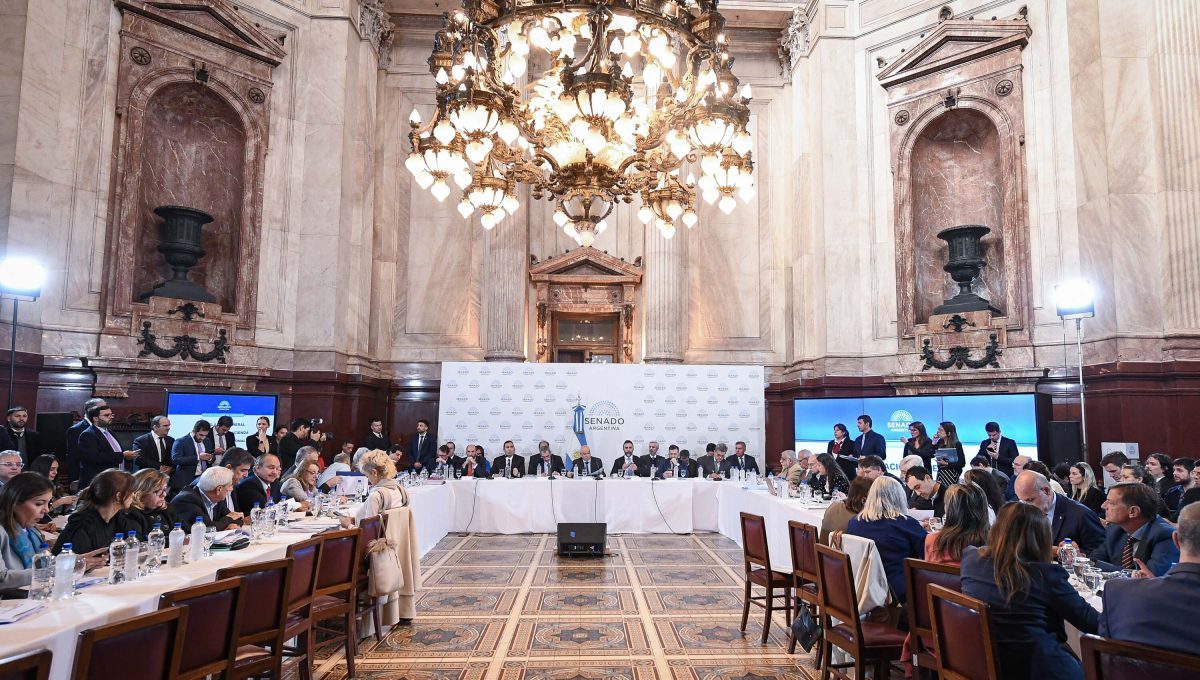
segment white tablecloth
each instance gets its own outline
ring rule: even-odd
[[[444,485],[430,485],[408,489],[409,503],[414,515],[418,520],[418,548],[421,555],[425,554],[452,530],[452,521],[453,495],[448,484]]]
[[[743,490],[738,484],[722,484],[718,497],[718,531],[741,545],[740,512],[746,512],[764,517],[766,521],[769,555],[773,568],[780,571],[790,572],[792,568],[788,532],[788,521],[795,520],[810,524],[820,529],[825,509],[805,507],[796,499],[785,500],[771,495],[765,490]]]

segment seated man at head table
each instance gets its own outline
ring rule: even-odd
[[[719,481],[727,478],[728,472],[724,466],[727,449],[726,444],[722,443],[717,444],[709,443],[707,446],[708,453],[697,461],[698,467],[698,471],[702,477],[712,480]]]
[[[648,453],[638,459],[638,468],[637,475],[643,477],[653,477],[665,458],[659,454],[660,444],[656,441],[650,441],[648,444]]]
[[[573,469],[570,474],[576,477],[584,477],[589,476],[597,478],[604,477],[604,465],[602,460],[593,456],[589,445],[583,445],[580,449],[580,454],[579,459],[575,460]]]
[[[752,472],[759,473],[759,467],[754,457],[746,453],[746,446],[745,442],[739,441],[735,443],[734,454],[724,460],[723,467],[727,477],[730,476],[732,469],[739,469],[745,472]]]
[[[1163,576],[1180,558],[1179,549],[1174,540],[1172,526],[1158,514],[1159,498],[1153,488],[1141,482],[1122,482],[1109,487],[1103,507],[1107,524],[1103,542],[1086,556],[1101,569],[1107,571],[1122,569],[1144,569],[1154,576]]]
[[[490,466],[484,454],[483,447],[476,444],[468,444],[465,450],[466,456],[463,462],[462,467],[464,477],[485,478],[489,476],[490,472]]]
[[[491,478],[504,477],[518,478],[522,476],[525,462],[524,457],[515,453],[515,445],[511,439],[503,443],[503,453],[493,460],[491,466]]]
[[[536,475],[540,476],[557,477],[561,476],[565,470],[563,458],[557,454],[552,454],[548,444],[540,451],[538,456],[532,456],[529,461],[527,475],[532,476]]]
[[[639,461],[638,457],[634,455],[634,446],[632,441],[626,440],[622,446],[622,455],[615,458],[614,463],[609,474],[614,477],[637,476],[639,465]]]
[[[780,458],[781,467],[779,476],[787,480],[789,485],[795,487],[807,478],[808,468],[808,460],[811,456],[811,452],[806,449],[798,453],[791,449],[782,451]],[[800,462],[802,456],[804,462]]]
[[[682,458],[682,453],[677,445],[671,445],[668,449],[668,457],[661,462],[654,474],[654,478],[662,479],[673,478],[694,478],[696,471],[690,459],[685,462]]]
[[[447,444],[443,444],[437,448],[436,456],[427,467],[431,478],[440,479],[454,479],[456,470],[461,470],[461,466],[462,459],[453,456],[451,447]]]
[[[1190,621],[1200,609],[1200,504],[1193,504],[1180,511],[1178,526],[1172,534],[1172,541],[1178,551],[1178,563],[1163,576],[1155,578],[1153,573],[1146,569],[1144,561],[1137,560],[1141,568],[1134,574],[1140,578],[1107,581],[1102,592],[1103,607],[1100,622],[1100,636],[1190,654],[1196,654],[1195,632],[1184,621]]]
[[[243,513],[230,511],[226,499],[234,488],[234,472],[226,467],[211,467],[201,474],[194,487],[190,487],[177,494],[169,503],[172,509],[185,526],[190,527],[196,517],[202,517],[206,526],[212,526],[220,531],[241,526],[243,522]]]
[[[282,498],[280,478],[282,471],[282,465],[278,456],[269,453],[260,455],[256,458],[252,473],[240,482],[235,489],[236,499],[236,507],[253,509],[255,503],[265,508],[268,501],[278,502]]]

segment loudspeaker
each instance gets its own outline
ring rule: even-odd
[[[606,523],[559,523],[557,527],[558,541],[558,556],[584,556],[603,557],[606,549]]]
[[[39,412],[36,417],[36,426],[32,428],[40,435],[41,448],[44,453],[53,453],[61,460],[66,451],[66,437],[67,431],[75,422],[71,413],[67,412],[55,412],[43,413]]]
[[[1046,457],[1043,461],[1052,469],[1057,465],[1063,463],[1071,464],[1084,461],[1080,425],[1079,421],[1049,421],[1050,446]]]

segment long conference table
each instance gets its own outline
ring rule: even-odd
[[[775,569],[791,570],[786,524],[791,518],[819,526],[824,508],[804,506],[800,501],[775,498],[764,489],[744,489],[736,481],[616,479],[602,481],[528,478],[515,480],[457,480],[409,488],[410,502],[416,521],[420,551],[423,556],[451,532],[516,534],[554,532],[558,522],[605,522],[610,534],[718,532],[741,544],[739,513],[744,511],[766,517],[770,557]],[[71,600],[48,603],[42,611],[13,624],[0,626],[0,658],[40,649],[53,651],[51,678],[70,677],[79,632],[156,610],[161,593],[210,582],[219,569],[285,557],[288,545],[310,538],[311,532],[282,532],[234,552],[217,552],[202,561],[173,569],[165,569],[133,582],[114,585],[102,584],[83,589]]]

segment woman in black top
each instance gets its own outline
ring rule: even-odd
[[[946,487],[957,483],[965,465],[964,450],[957,434],[956,426],[950,421],[940,422],[933,445],[934,454],[937,458],[937,451],[943,449],[955,449],[957,453],[956,460],[938,457],[938,481]]]
[[[131,523],[125,513],[133,502],[133,477],[128,473],[110,468],[102,472],[93,479],[90,485],[81,492],[79,498],[79,508],[69,516],[67,524],[59,535],[52,551],[55,555],[61,552],[65,544],[70,543],[75,554],[84,554],[104,548],[111,544],[116,534],[139,529],[138,523]]]
[[[825,495],[832,495],[833,492],[838,491],[844,494],[848,494],[850,482],[831,454],[819,454],[811,470],[818,475],[819,485],[812,487]]]
[[[168,483],[168,477],[159,471],[152,469],[145,469],[138,472],[133,476],[132,497],[132,506],[127,513],[130,529],[137,531],[138,538],[144,542],[156,523],[164,534],[169,534],[175,522],[179,521],[171,507],[166,502]]]
[[[256,421],[257,430],[256,434],[249,435],[246,440],[246,450],[256,457],[263,454],[268,453],[276,454],[278,451],[278,443],[277,439],[269,434],[270,422],[268,418],[264,416],[260,416]]]
[[[1068,478],[1070,495],[1071,499],[1081,503],[1090,509],[1100,517],[1104,517],[1105,513],[1102,506],[1106,499],[1105,493],[1097,487],[1094,473],[1088,464],[1080,462],[1072,465]]]
[[[934,446],[927,433],[926,426],[920,421],[912,421],[909,426],[910,438],[900,437],[904,445],[903,456],[917,455],[922,458],[924,467],[928,470],[932,470],[932,460],[934,456]]]

